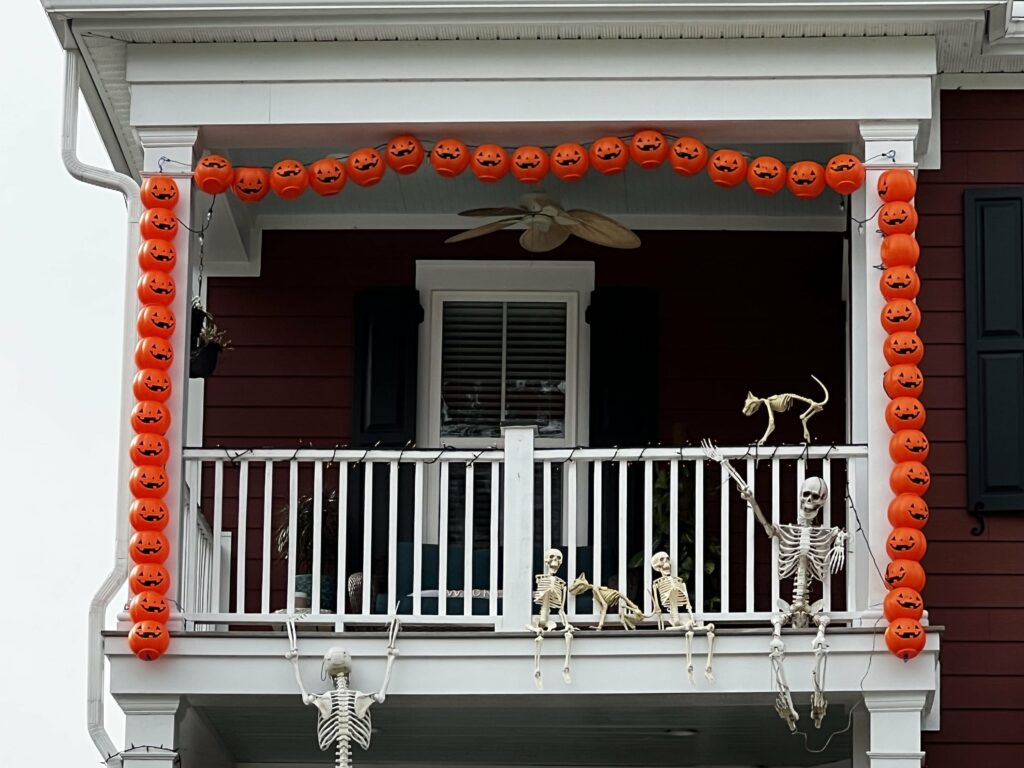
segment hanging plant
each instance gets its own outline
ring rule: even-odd
[[[197,302],[192,306],[189,377],[205,379],[212,375],[216,368],[221,352],[231,348],[231,343],[226,336],[226,332],[218,328],[213,320],[213,316],[209,313]]]

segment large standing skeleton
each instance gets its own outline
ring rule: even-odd
[[[704,673],[707,680],[713,680],[712,666],[715,636],[713,624],[704,624],[696,621],[685,581],[680,577],[671,574],[671,559],[666,552],[659,552],[654,554],[651,560],[651,567],[661,575],[652,582],[652,597],[659,631],[664,629],[664,612],[668,611],[670,627],[685,630],[686,642],[687,671],[691,684],[693,681],[692,642],[696,630],[704,631],[708,640],[708,653]],[[686,619],[680,615],[680,607],[686,611]]]
[[[820,727],[827,708],[824,689],[828,647],[824,633],[831,619],[821,612],[824,600],[809,603],[811,580],[824,581],[826,573],[838,573],[844,566],[848,533],[840,528],[814,525],[815,518],[828,498],[828,487],[821,477],[808,477],[801,486],[797,524],[774,525],[766,519],[746,481],[718,451],[710,441],[704,440],[702,445],[706,455],[726,468],[768,536],[778,541],[779,547],[778,579],[794,578],[792,602],[778,601],[779,611],[772,616],[773,636],[770,646],[770,656],[779,691],[775,706],[781,718],[795,731],[799,716],[795,710],[783,666],[785,648],[781,634],[782,627],[789,623],[796,628],[818,627],[812,646],[815,657],[811,717],[816,727]]]
[[[318,710],[317,734],[320,749],[325,752],[336,746],[336,768],[351,768],[351,743],[354,742],[364,750],[369,749],[372,730],[370,707],[375,703],[384,703],[394,661],[397,656],[396,639],[401,625],[396,617],[389,627],[386,668],[380,692],[370,694],[350,689],[351,657],[342,647],[329,648],[323,659],[324,671],[333,679],[334,689],[321,694],[309,694],[304,687],[299,670],[296,632],[294,621],[288,621],[287,626],[290,648],[285,657],[292,662],[296,679],[305,705],[315,705]]]
[[[545,554],[545,573],[535,575],[534,603],[540,607],[540,612],[526,628],[535,633],[534,666],[534,680],[538,691],[543,689],[540,661],[541,650],[544,634],[555,629],[558,624],[549,617],[553,610],[557,612],[562,624],[562,633],[565,639],[565,655],[562,676],[566,684],[571,683],[570,660],[574,628],[567,620],[565,612],[565,602],[567,590],[566,582],[556,575],[563,561],[562,553],[557,549],[551,548]]]

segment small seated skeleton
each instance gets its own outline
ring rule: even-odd
[[[330,647],[323,658],[323,669],[333,679],[334,689],[321,694],[309,694],[304,687],[299,670],[296,632],[294,621],[288,621],[287,626],[290,648],[284,657],[292,662],[296,679],[305,705],[314,705],[318,710],[317,734],[320,750],[327,751],[336,747],[336,768],[351,768],[351,745],[353,741],[364,750],[369,749],[372,730],[370,707],[385,700],[394,661],[397,656],[396,642],[401,623],[395,617],[389,627],[386,668],[380,692],[370,694],[350,689],[351,657],[342,647]]]
[[[712,669],[715,636],[713,624],[704,624],[696,621],[685,581],[681,577],[672,575],[671,557],[663,551],[654,554],[651,560],[651,567],[661,575],[652,582],[652,597],[659,631],[664,629],[664,611],[668,612],[670,627],[685,630],[686,642],[687,670],[690,681],[694,682],[693,676],[692,643],[695,631],[702,631],[706,634],[708,642],[708,653],[704,673],[707,680],[714,680]],[[680,614],[680,608],[685,610],[687,615],[684,619]]]
[[[562,676],[566,684],[571,683],[570,662],[572,640],[575,629],[567,620],[565,612],[565,602],[567,591],[566,582],[556,575],[564,558],[560,550],[551,548],[545,554],[545,573],[535,575],[534,604],[540,606],[540,612],[526,629],[535,632],[534,669],[534,680],[538,691],[543,689],[540,661],[541,650],[544,634],[555,629],[558,624],[550,618],[551,610],[556,610],[561,621],[563,635],[565,639],[565,655]]]
[[[587,579],[585,573],[581,573],[569,587],[569,592],[574,595],[580,595],[591,589],[594,601],[599,611],[599,621],[595,631],[602,631],[606,619],[606,615],[609,609],[616,606],[621,624],[627,631],[632,630],[647,617],[636,604],[620,592],[610,587],[592,584]]]
[[[710,441],[704,440],[702,445],[707,456],[725,467],[768,536],[779,542],[778,579],[794,578],[793,602],[778,601],[779,611],[772,617],[773,635],[770,645],[770,656],[779,691],[775,709],[794,732],[799,718],[794,706],[783,668],[785,649],[781,634],[782,627],[789,623],[795,628],[817,627],[817,633],[812,643],[816,663],[812,675],[813,688],[811,714],[815,726],[819,728],[827,710],[824,688],[828,646],[825,640],[825,631],[831,619],[821,612],[824,600],[808,603],[812,580],[823,581],[827,572],[838,573],[845,564],[847,532],[837,527],[814,525],[815,518],[828,499],[828,486],[821,477],[809,477],[801,485],[797,524],[774,525],[766,519],[746,481],[718,451]]]
[[[765,398],[761,398],[748,391],[742,411],[743,415],[750,416],[756,413],[764,404],[768,418],[768,424],[764,435],[757,441],[757,445],[762,446],[775,429],[775,423],[774,414],[788,412],[795,402],[805,403],[808,407],[799,417],[803,430],[804,441],[809,443],[811,439],[807,424],[809,418],[822,411],[829,398],[829,394],[824,384],[812,374],[811,378],[823,389],[825,397],[821,402],[816,402],[809,398],[790,393],[772,395]]]

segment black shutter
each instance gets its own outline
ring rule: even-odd
[[[415,441],[417,370],[418,327],[424,316],[416,288],[372,289],[355,295],[355,329],[352,438],[355,446],[402,447]]]
[[[659,348],[658,343],[659,321],[656,291],[644,288],[607,287],[593,290],[586,317],[591,331],[591,351],[590,444],[595,447],[642,447],[656,443],[658,436],[658,384]]]
[[[965,284],[968,471],[968,508],[975,513],[1024,511],[1024,188],[970,190],[965,193]]]

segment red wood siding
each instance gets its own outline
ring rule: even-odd
[[[924,593],[932,623],[946,626],[942,650],[942,731],[925,734],[928,768],[1024,764],[1024,532],[1024,516],[988,517],[985,534],[978,538],[969,534],[976,522],[966,512],[966,427],[965,423],[963,193],[968,188],[1024,184],[1024,91],[943,91],[941,105],[942,169],[922,172],[916,205],[921,216],[918,236],[923,248],[918,268],[924,283],[919,301],[924,316],[921,333],[928,350],[922,365],[928,383],[924,400],[929,415],[926,430],[933,444],[929,464],[934,480],[928,499],[933,514],[927,530],[929,547],[925,562],[929,580]]]

